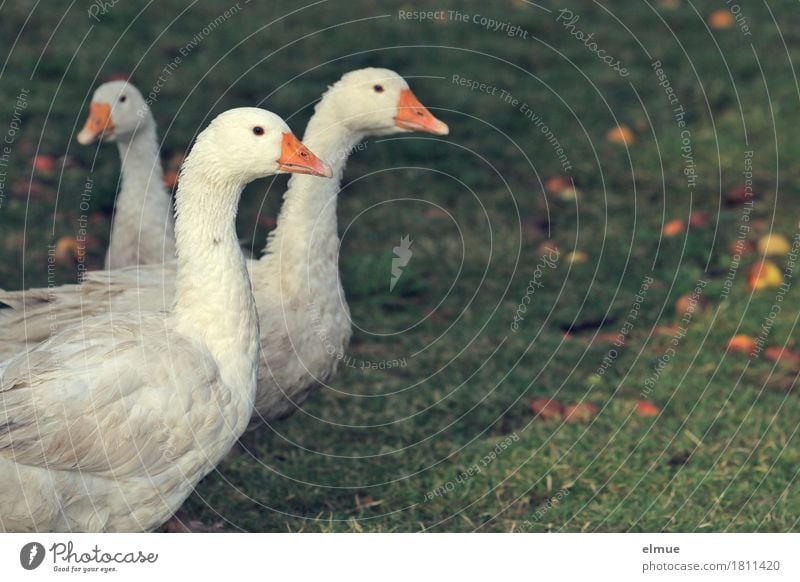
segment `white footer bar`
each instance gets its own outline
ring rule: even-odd
[[[549,575],[558,580],[771,580],[800,580],[800,534],[358,534],[8,534],[0,536],[0,580],[85,579],[146,582],[150,576],[178,581],[192,579],[231,582],[245,576],[259,576],[252,580],[374,582],[425,582],[438,579],[451,581],[540,580]]]

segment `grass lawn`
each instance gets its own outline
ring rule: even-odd
[[[797,2],[785,0],[745,3],[730,27],[712,28],[708,18],[727,4],[715,0],[575,1],[568,5],[510,0],[493,2],[330,0],[306,7],[297,2],[119,2],[106,10],[82,0],[66,8],[7,1],[0,9],[0,35],[3,39],[0,132],[12,141],[0,197],[0,286],[9,289],[47,285],[47,246],[77,233],[85,178],[94,179],[87,261],[93,269],[102,264],[119,169],[116,147],[84,148],[74,143],[94,87],[115,75],[129,76],[145,94],[188,42],[197,43],[164,82],[152,109],[160,128],[165,164],[181,154],[208,118],[230,107],[261,104],[283,115],[300,135],[318,96],[345,71],[377,64],[406,75],[420,100],[451,127],[451,135],[441,140],[418,135],[368,140],[349,162],[339,204],[342,275],[355,326],[348,365],[295,416],[243,437],[241,449],[204,480],[183,508],[190,518],[224,531],[797,531],[800,517],[800,407],[795,360],[725,352],[731,336],[746,333],[769,347],[795,350],[800,303],[792,254],[771,258],[784,273],[783,286],[750,291],[747,274],[762,256],[748,245],[768,233],[798,236],[799,143],[790,131],[800,125],[800,91],[793,63],[800,55]],[[260,250],[273,223],[287,178],[250,186],[239,213],[241,238]],[[528,402],[536,397],[593,405],[600,411],[581,422],[535,419]],[[414,254],[393,290],[389,288],[393,248],[409,234]],[[628,147],[607,138],[617,123],[628,127],[636,140]],[[418,9],[445,11],[443,20],[420,21],[399,16]],[[58,283],[74,282],[77,268],[67,260],[56,271]],[[575,181],[577,198],[548,182],[558,176]],[[657,406],[657,416],[641,416],[636,403],[644,400]],[[671,237],[661,234],[667,223],[693,221]],[[696,309],[675,304],[696,289]],[[751,178],[753,198],[736,198]],[[453,76],[488,85],[470,90]],[[545,242],[560,249],[542,257]],[[740,239],[741,257],[730,252]]]

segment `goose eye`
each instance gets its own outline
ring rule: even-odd
[[[382,85],[378,84],[374,86],[374,90],[376,93],[380,93],[384,92],[384,88]]]
[[[121,102],[125,102],[127,98],[124,94],[123,96],[120,97],[119,101]]]
[[[259,126],[257,126],[253,128],[253,133],[258,136],[260,136],[264,135],[265,132],[263,127]]]

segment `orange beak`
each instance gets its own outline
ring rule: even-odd
[[[279,167],[282,171],[290,173],[306,174],[330,178],[332,175],[332,171],[330,167],[316,156],[291,133],[283,133],[282,144],[282,152],[279,161]]]
[[[438,135],[447,135],[449,132],[449,127],[443,122],[434,117],[419,101],[410,89],[406,89],[401,92],[398,104],[398,113],[395,119],[396,126],[400,128],[412,131],[418,131],[430,133]]]
[[[83,145],[87,145],[99,138],[106,132],[110,132],[114,130],[114,125],[111,116],[111,106],[106,103],[93,103],[90,104],[90,111],[89,116],[83,128],[77,137],[77,141]]]

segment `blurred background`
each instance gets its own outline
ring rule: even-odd
[[[797,375],[800,364],[795,328],[800,311],[793,277],[799,214],[796,210],[800,88],[793,62],[800,56],[796,1],[742,3],[686,0],[527,2],[323,0],[312,4],[284,1],[76,1],[68,4],[7,2],[0,6],[0,104],[0,287],[8,290],[48,285],[48,249],[56,245],[56,283],[76,282],[79,264],[101,269],[119,177],[119,156],[114,146],[82,147],[75,143],[95,87],[113,78],[129,78],[146,95],[164,77],[151,109],[159,126],[162,159],[170,179],[196,133],[216,114],[235,106],[263,106],[284,116],[299,136],[323,91],[346,71],[368,66],[390,67],[405,77],[420,100],[452,129],[445,140],[422,135],[368,139],[349,161],[339,200],[340,268],[355,327],[347,366],[294,417],[244,436],[240,450],[203,481],[183,509],[196,528],[225,531],[785,531],[797,529],[800,503]],[[250,185],[239,210],[239,235],[258,254],[275,223],[287,177]],[[406,236],[414,251],[395,286],[390,285],[393,257]],[[95,182],[88,213],[79,208],[87,176]],[[85,226],[87,245],[74,244]]]

